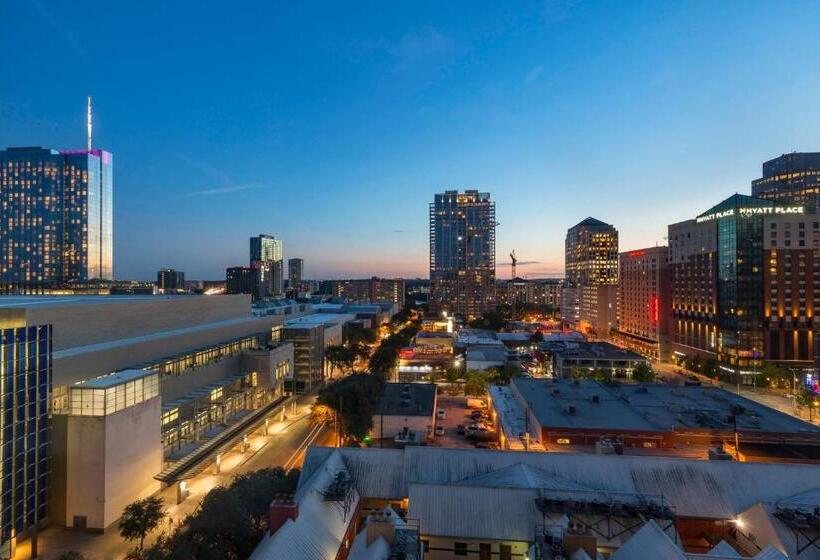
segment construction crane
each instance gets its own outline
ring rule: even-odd
[[[513,249],[509,255],[511,260],[511,280],[514,280],[516,277],[516,269],[517,259],[515,254],[515,250]]]

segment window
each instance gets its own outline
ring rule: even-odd
[[[557,438],[556,441],[557,444],[568,445],[570,444],[570,439],[568,438]]]
[[[479,548],[479,556],[480,560],[491,560],[491,551],[492,545],[489,543],[480,543]]]
[[[468,553],[467,548],[467,544],[462,542],[454,542],[454,556],[467,556]]]
[[[500,544],[500,560],[512,560],[512,548],[510,545]]]

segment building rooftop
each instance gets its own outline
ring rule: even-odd
[[[479,345],[468,347],[466,351],[466,358],[468,362],[475,361],[506,362],[508,354],[507,348],[502,344],[489,346]]]
[[[603,359],[620,360],[645,360],[645,358],[634,352],[627,350],[606,342],[587,342],[579,341],[563,350],[561,350],[555,353],[562,358]]]
[[[154,371],[142,369],[128,369],[76,383],[71,387],[93,389],[104,389],[120,385],[136,379],[140,379],[149,375],[157,375]]]
[[[209,296],[185,295],[148,295],[136,294],[134,295],[88,295],[30,296],[0,295],[0,308],[10,309],[15,308],[33,308],[106,304],[145,301],[154,301],[211,297]]]
[[[408,384],[396,383],[387,383],[377,408],[377,414],[388,416],[420,416],[431,417],[434,412],[437,391],[435,383],[412,383]]]
[[[743,411],[737,415],[737,428],[746,436],[754,433],[820,434],[820,428],[720,388],[704,386],[673,386],[650,383],[638,384],[605,385],[592,380],[558,380],[520,377],[512,381],[513,386],[526,401],[531,412],[543,427],[610,430],[646,430],[660,432],[675,430],[705,430],[732,431],[734,427],[731,416],[733,407],[740,407]]]
[[[284,325],[286,328],[291,327],[312,327],[321,325],[345,323],[356,319],[355,314],[333,313],[314,313],[311,314],[287,320]]]

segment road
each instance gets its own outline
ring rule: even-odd
[[[807,412],[796,411],[793,400],[764,388],[754,388],[741,385],[739,389],[737,385],[713,381],[707,377],[694,373],[671,364],[660,363],[654,362],[653,367],[662,379],[674,383],[682,383],[690,375],[695,375],[704,385],[709,384],[719,385],[726,390],[739,394],[744,397],[784,413],[809,422],[809,417]],[[811,423],[820,426],[820,417],[814,414]],[[679,375],[677,371],[684,371],[685,375]]]
[[[165,489],[158,494],[165,500],[168,524],[148,537],[146,544],[150,543],[175,523],[179,523],[197,508],[206,494],[216,486],[228,484],[235,475],[271,466],[300,467],[308,445],[333,445],[333,429],[325,425],[317,426],[310,421],[310,410],[315,397],[303,397],[297,404],[297,408],[284,421],[277,412],[265,436],[262,428],[249,436],[249,448],[244,454],[237,447],[223,455],[218,475],[214,465],[209,466],[204,472],[188,481],[190,490],[188,498],[181,504],[176,504],[176,484]],[[126,543],[120,538],[115,524],[100,535],[57,527],[48,527],[39,534],[39,558],[49,560],[66,551],[73,550],[81,552],[94,560],[120,560],[133,547],[133,543]],[[14,560],[30,558],[30,542],[18,543]]]

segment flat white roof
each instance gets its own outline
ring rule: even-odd
[[[287,320],[284,327],[315,326],[331,323],[339,324],[340,323],[344,323],[355,319],[355,314],[320,313],[316,313],[307,315]]]
[[[75,388],[104,389],[120,385],[130,381],[151,375],[157,375],[156,372],[140,369],[128,369],[119,371],[92,379],[82,381],[77,383],[71,387]]]
[[[105,304],[154,300],[155,301],[211,297],[213,296],[181,295],[93,295],[35,296],[0,295],[0,308],[31,308]]]

